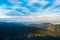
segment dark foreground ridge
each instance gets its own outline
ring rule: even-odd
[[[10,23],[6,23],[0,22],[0,40],[60,40],[60,36],[59,33],[54,32],[46,30],[41,29],[36,27],[30,26],[25,26],[20,24]],[[58,35],[57,36],[57,34],[58,34]]]

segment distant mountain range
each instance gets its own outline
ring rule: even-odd
[[[59,36],[60,38],[60,33],[56,32],[43,29],[39,28],[40,26],[39,27],[35,27],[35,25],[31,24],[30,25],[26,25],[14,23],[10,23],[0,22],[0,40],[60,40]],[[50,24],[51,23],[41,23],[44,24],[43,26]]]

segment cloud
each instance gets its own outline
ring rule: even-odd
[[[18,1],[18,0],[9,0],[8,2],[10,2],[13,5],[9,7],[7,5],[0,6],[0,20],[4,22],[44,22],[45,21],[45,22],[58,23],[60,22],[59,17],[60,17],[60,9],[59,8],[60,6],[59,7],[56,7],[56,6],[60,5],[60,0],[54,0],[54,2],[51,4],[52,1],[45,1],[45,0],[40,0],[40,1],[39,0],[33,0],[34,1],[30,0],[29,1],[27,0],[27,1],[24,1],[24,0],[21,1]],[[33,6],[34,3],[36,3],[40,5],[37,9],[36,6]],[[47,7],[46,9],[43,9],[43,8]],[[23,5],[23,4],[25,4]],[[23,2],[22,1],[23,1]],[[48,5],[49,4],[49,5]],[[51,5],[50,4],[51,4]],[[49,5],[50,5],[50,6]]]

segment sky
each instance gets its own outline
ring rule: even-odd
[[[32,23],[37,22],[48,22],[56,24],[59,23],[60,25],[60,0],[0,0],[0,22],[34,22]]]

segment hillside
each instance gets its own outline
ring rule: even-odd
[[[60,34],[59,33],[47,30],[38,28],[37,27],[29,26],[20,25],[20,26],[16,24],[11,24],[13,23],[9,24],[11,23],[0,23],[0,40],[52,40],[57,39],[55,40],[60,40],[59,36],[60,38]]]

